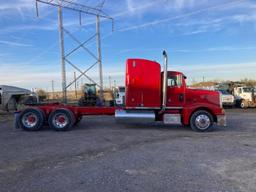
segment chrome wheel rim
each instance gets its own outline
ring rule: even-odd
[[[25,127],[30,128],[34,128],[32,127],[36,126],[37,122],[38,122],[38,118],[37,115],[31,112],[24,114],[22,118],[22,123]]]
[[[53,117],[52,124],[53,122],[53,124],[56,128],[60,128],[60,129],[65,127],[69,122],[69,119],[68,118],[65,114],[61,113],[57,113],[59,114],[55,114]]]
[[[204,130],[208,128],[210,126],[211,122],[210,118],[206,115],[202,114],[200,115],[199,115],[196,117],[195,124],[197,127],[198,128],[202,130]]]

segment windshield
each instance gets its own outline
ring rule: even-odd
[[[228,95],[229,93],[225,90],[218,90],[224,95]]]
[[[243,88],[243,92],[249,92],[247,93],[252,92],[252,89],[250,88]]]
[[[125,87],[119,87],[119,92],[125,92]]]

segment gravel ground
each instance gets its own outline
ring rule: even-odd
[[[118,191],[144,191],[148,192],[163,191],[193,191],[197,192],[232,191],[256,191],[256,109],[242,111],[238,109],[227,109],[228,127],[216,127],[215,131],[208,133],[196,133],[187,128],[175,126],[165,126],[159,123],[155,124],[128,125],[116,124],[113,117],[87,117],[71,131],[65,132],[56,132],[48,128],[37,132],[26,132],[22,130],[14,130],[11,116],[0,114],[0,144],[1,148],[0,159],[0,191],[48,191],[66,191],[71,192],[108,191],[113,192]]]

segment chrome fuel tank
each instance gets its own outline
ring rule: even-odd
[[[119,109],[115,111],[115,118],[117,122],[132,123],[137,123],[154,122],[155,120],[155,112],[153,111],[149,111],[127,110],[119,110]]]

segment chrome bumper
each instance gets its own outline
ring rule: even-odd
[[[220,126],[227,126],[226,119],[226,115],[217,115],[217,125]]]

